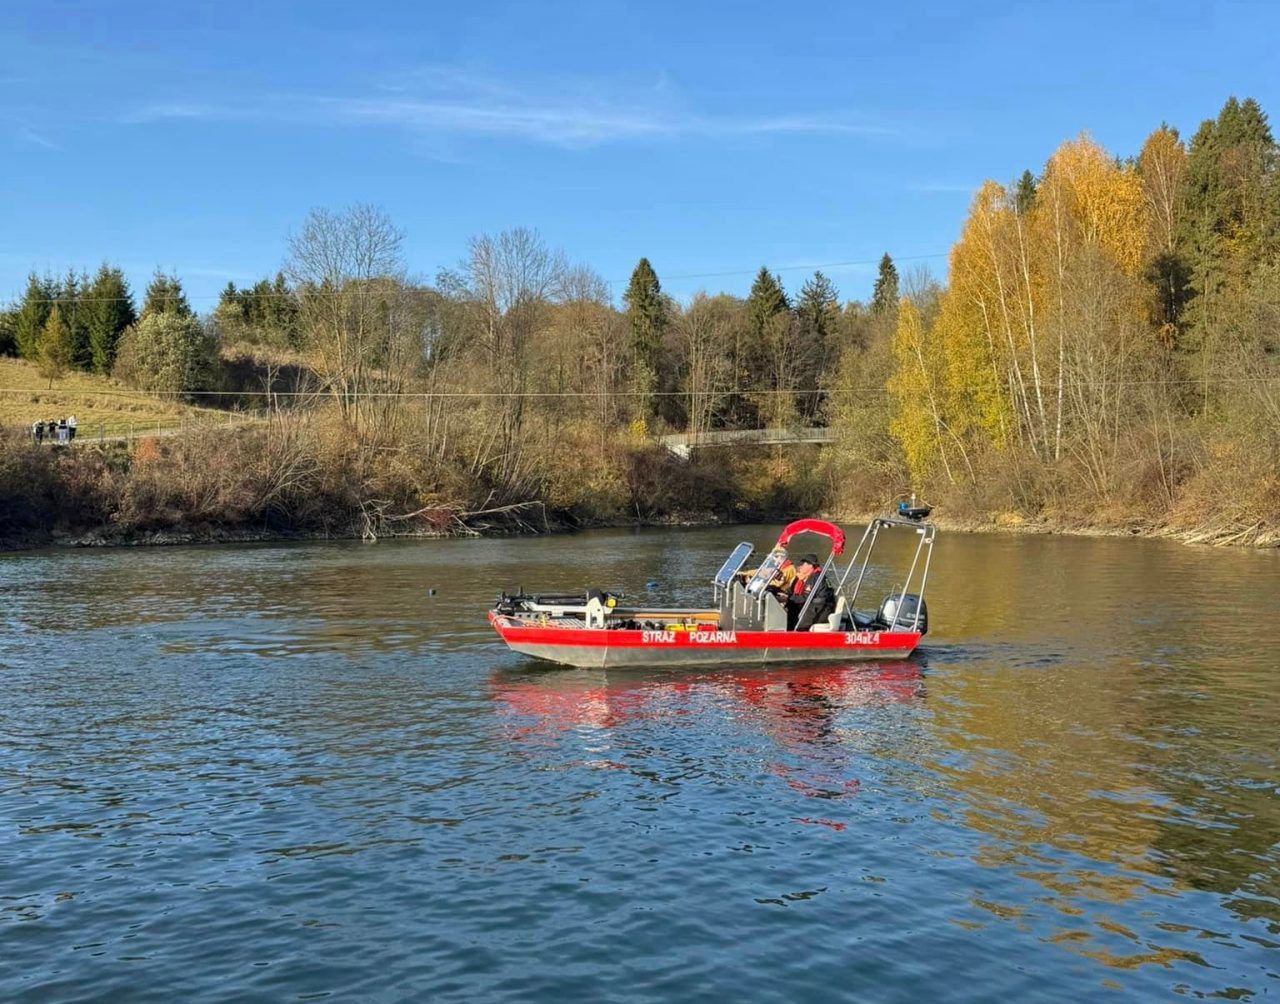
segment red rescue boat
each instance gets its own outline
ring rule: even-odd
[[[511,650],[544,660],[576,667],[734,665],[904,658],[913,652],[929,627],[924,596],[936,527],[928,521],[929,507],[902,504],[896,516],[873,519],[842,570],[837,561],[844,551],[845,535],[839,527],[819,519],[802,519],[787,526],[757,569],[742,571],[755,549],[749,542],[739,543],[712,579],[712,606],[702,609],[646,608],[623,606],[624,595],[592,590],[577,595],[503,594],[487,617]],[[859,611],[856,606],[878,536],[884,531],[911,532],[918,538],[906,577],[873,610]],[[829,557],[809,570],[802,589],[795,589],[786,546],[799,534],[815,534],[830,541]]]

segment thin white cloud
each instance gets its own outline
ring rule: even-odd
[[[558,145],[587,145],[666,134],[672,131],[671,123],[658,116],[639,110],[584,106],[519,105],[502,102],[454,101],[402,99],[319,99],[314,102],[319,118],[345,124],[369,124],[403,128],[417,133],[460,134],[515,138]]]
[[[28,128],[24,128],[19,131],[19,137],[27,143],[44,149],[58,151],[62,149],[60,145],[47,137]]]
[[[777,134],[838,134],[873,137],[894,134],[897,130],[845,116],[818,114],[747,117],[694,113],[673,104],[667,84],[641,91],[647,102],[600,97],[601,88],[580,83],[564,84],[542,95],[449,69],[431,68],[393,78],[368,97],[275,96],[255,101],[225,103],[161,102],[134,109],[122,119],[132,125],[187,120],[214,121],[270,120],[309,126],[351,127],[368,126],[398,129],[421,136],[450,136],[504,138],[568,147],[580,147],[666,137],[743,137]]]
[[[161,102],[143,106],[121,116],[120,121],[124,124],[143,124],[160,121],[189,119],[196,120],[204,120],[235,117],[232,107],[206,103]]]

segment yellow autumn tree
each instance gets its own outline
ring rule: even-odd
[[[1119,164],[1086,135],[1065,143],[1050,157],[1037,188],[1025,182],[1012,189],[987,180],[976,194],[950,260],[949,284],[926,346],[942,364],[934,390],[939,417],[931,449],[942,459],[942,443],[966,457],[973,448],[1002,450],[1015,444],[1045,462],[1061,460],[1065,440],[1076,434],[1094,440],[1115,422],[1099,423],[1097,393],[1083,394],[1073,380],[1109,388],[1105,405],[1114,420],[1114,389],[1122,385],[1135,350],[1134,313],[1151,235],[1149,198],[1136,167]],[[907,365],[917,374],[928,367],[908,356],[900,364],[900,378],[907,381]],[[898,332],[904,349],[912,345],[911,331]]]
[[[918,485],[926,481],[940,462],[948,480],[954,480],[944,440],[945,421],[942,411],[942,378],[945,364],[935,342],[930,339],[919,310],[909,299],[902,299],[897,324],[892,340],[895,368],[886,385],[893,403],[890,433],[901,445],[914,483]]]
[[[1067,448],[1099,468],[1098,451],[1114,449],[1117,405],[1136,350],[1134,327],[1144,313],[1139,276],[1147,259],[1146,249],[1151,233],[1150,214],[1141,176],[1133,165],[1121,165],[1086,134],[1062,144],[1048,161],[1036,195],[1032,223],[1048,315],[1047,331],[1057,351],[1050,354],[1052,374],[1052,460],[1059,460]],[[1112,418],[1100,422],[1099,408]],[[1102,442],[1110,434],[1111,445]]]
[[[1138,169],[1149,222],[1148,245],[1153,254],[1170,253],[1176,249],[1177,231],[1180,224],[1187,166],[1187,151],[1177,131],[1167,125],[1160,125],[1144,142],[1138,160]]]
[[[1015,381],[1011,374],[1011,364],[1016,365],[1016,345],[1020,340],[1020,325],[1014,322],[1004,295],[1007,264],[1002,262],[998,247],[1008,226],[1007,196],[1002,186],[989,181],[980,188],[959,240],[952,249],[949,266],[950,286],[942,298],[933,334],[945,362],[945,384],[948,416],[953,433],[970,441],[1003,448],[1008,444],[1016,404]]]
[[[1145,269],[1151,288],[1149,310],[1151,322],[1168,348],[1174,344],[1178,322],[1189,293],[1189,270],[1178,252],[1178,234],[1182,225],[1186,202],[1187,151],[1176,130],[1162,124],[1145,141],[1138,159],[1138,169],[1142,183],[1148,221],[1148,260]]]
[[[1064,240],[1094,245],[1128,274],[1136,276],[1143,264],[1149,233],[1147,205],[1142,179],[1135,166],[1119,164],[1086,133],[1077,138],[1063,143],[1048,160],[1039,188],[1036,214],[1051,239],[1053,228],[1061,228]]]
[[[965,443],[1003,449],[1016,441],[1040,453],[1047,440],[1045,369],[1040,331],[1043,313],[1044,285],[1032,244],[1033,231],[1025,211],[1003,185],[987,180],[976,194],[960,237],[951,253],[948,289],[942,298],[933,336],[945,365],[945,406],[950,436],[958,447]]]

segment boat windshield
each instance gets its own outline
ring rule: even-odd
[[[716,574],[713,581],[715,585],[723,588],[728,586],[735,575],[753,552],[753,545],[748,542],[742,542],[737,545]]]
[[[783,563],[787,558],[786,550],[781,547],[776,547],[769,554],[746,586],[747,595],[759,596],[768,585],[777,575]]]

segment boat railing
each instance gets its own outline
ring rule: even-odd
[[[917,520],[891,517],[877,517],[870,522],[853,553],[837,587],[837,592],[846,597],[846,605],[851,611],[855,609],[858,596],[865,579],[871,556],[880,531],[886,529],[908,529],[919,536],[907,575],[897,592],[897,600],[888,630],[898,628],[906,595],[913,593],[923,601],[925,592],[936,528],[934,524]],[[911,631],[918,630],[921,610],[917,603],[911,622]],[[855,566],[859,570],[851,593],[846,592],[846,584]],[[916,578],[919,569],[918,588],[913,591],[912,584]],[[907,627],[904,621],[900,626]]]

